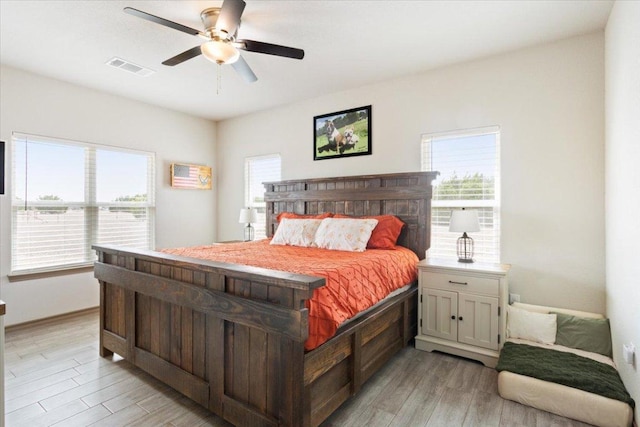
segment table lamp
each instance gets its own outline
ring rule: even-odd
[[[476,210],[467,210],[463,208],[460,210],[454,210],[451,214],[449,230],[451,232],[463,232],[463,235],[457,239],[457,250],[458,262],[467,263],[473,263],[474,242],[472,238],[467,235],[467,232],[476,232],[480,231],[478,215]]]
[[[254,229],[251,224],[257,222],[257,213],[256,209],[248,208],[242,208],[240,212],[239,219],[239,223],[245,223],[246,225],[244,232],[244,241],[252,241],[254,238]]]

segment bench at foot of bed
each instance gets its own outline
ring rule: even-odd
[[[600,314],[583,312],[551,307],[537,306],[515,303],[507,312],[507,330],[510,335],[501,353],[497,368],[500,372],[498,376],[498,390],[501,397],[565,417],[602,427],[628,427],[632,424],[634,403],[620,379],[610,355],[611,346],[608,321]],[[541,343],[548,334],[548,328],[554,328],[555,343]],[[546,325],[550,313],[556,315],[552,324]],[[525,317],[527,324],[525,330],[518,327]],[[522,333],[533,335],[528,337],[517,336]]]

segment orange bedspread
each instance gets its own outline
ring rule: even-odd
[[[165,253],[237,264],[242,264],[295,273],[324,277],[326,281],[326,286],[316,289],[312,299],[307,302],[309,313],[309,335],[304,348],[310,351],[325,342],[334,335],[339,326],[359,312],[371,307],[395,290],[415,280],[417,276],[416,267],[418,257],[410,250],[399,246],[392,250],[369,250],[360,253],[288,246],[270,245],[268,239],[251,242],[161,250]]]

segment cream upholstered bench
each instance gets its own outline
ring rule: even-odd
[[[498,393],[504,398],[566,417],[603,427],[629,427],[633,419],[633,409],[628,403],[557,383],[547,381],[501,369],[500,361],[497,368],[501,370],[498,376]],[[550,323],[552,316],[537,316],[536,314],[560,313],[557,325],[558,338],[562,343],[571,342],[573,337],[566,337],[566,332],[571,333],[576,330],[568,327],[562,330],[560,325],[566,325],[562,319],[575,319],[578,323],[585,319],[605,319],[600,314],[550,307],[516,303],[508,309],[507,328],[508,342],[545,348],[561,352],[571,353],[615,367],[612,358],[599,353],[607,353],[606,349],[597,353],[556,344],[556,334],[550,334],[551,328],[555,326]],[[597,350],[608,347],[610,352],[611,344],[609,335],[605,338],[592,339],[587,348],[593,344],[602,346]],[[546,326],[541,324],[547,322]],[[608,332],[608,321],[606,327]]]

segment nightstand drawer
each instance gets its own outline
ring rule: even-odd
[[[469,292],[499,296],[499,279],[494,279],[451,274],[436,273],[420,271],[420,284],[422,287],[435,288],[443,290],[451,290],[463,292]]]

